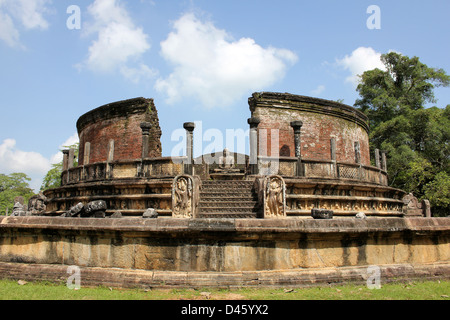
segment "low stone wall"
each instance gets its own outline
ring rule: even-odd
[[[221,278],[226,286],[245,284],[253,274],[253,279],[265,279],[272,285],[300,284],[301,280],[312,284],[316,281],[323,283],[329,275],[331,282],[343,281],[356,271],[358,280],[362,280],[360,272],[372,264],[391,271],[381,275],[387,279],[428,276],[450,277],[450,218],[385,218],[317,220],[293,218],[278,220],[238,219],[170,219],[166,218],[150,219],[134,218],[112,219],[97,219],[34,217],[2,217],[0,221],[0,268],[3,277],[17,278],[22,270],[32,279],[60,279],[55,274],[63,270],[64,266],[77,265],[95,278],[94,272],[106,274],[98,279],[97,284],[101,284],[102,278],[109,279],[111,272],[129,274],[129,282],[118,286],[138,285],[141,276],[146,280],[141,283],[158,285],[145,277],[157,274],[156,282],[186,285],[193,279],[204,279],[204,285],[219,285]]]

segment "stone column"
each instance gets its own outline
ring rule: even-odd
[[[68,169],[70,169],[74,167],[75,150],[76,149],[71,148],[70,150],[69,148],[68,159]]]
[[[114,159],[114,146],[115,142],[113,139],[109,140],[109,141],[107,153],[106,173],[106,178],[109,179],[112,177],[112,164],[111,164]]]
[[[361,164],[361,156],[360,143],[359,141],[355,141],[354,143],[355,157],[355,161],[357,164]]]
[[[297,157],[297,176],[304,176],[303,167],[301,161],[301,129],[303,125],[303,121],[293,121],[289,124],[294,130],[295,153],[295,155],[296,159]]]
[[[140,126],[142,130],[142,159],[143,159],[148,157],[149,149],[149,140],[150,130],[152,126],[153,125],[149,122],[142,122],[140,125]]]
[[[330,143],[331,160],[334,161],[336,161],[336,138],[331,138]]]
[[[379,149],[375,149],[375,166],[378,168],[380,168],[380,153]]]
[[[86,142],[84,148],[84,156],[83,165],[88,165],[90,161],[90,142]]]
[[[335,139],[334,137],[330,139],[330,149],[332,165],[332,168],[334,175],[335,178],[338,178],[337,164],[336,159],[337,159],[336,154],[336,137]]]
[[[381,168],[383,171],[387,171],[386,153],[386,151],[381,151]]]
[[[64,171],[68,170],[69,150],[67,149],[62,151],[63,153],[63,171]]]
[[[258,134],[257,129],[260,122],[260,119],[256,117],[253,117],[248,119],[248,123],[250,126],[249,142],[250,146],[250,157],[249,161],[250,167],[250,173],[253,174],[258,174]]]
[[[186,151],[187,161],[185,165],[185,173],[188,174],[192,175],[193,173],[193,134],[195,127],[195,123],[191,122],[185,122],[183,126],[186,131]]]

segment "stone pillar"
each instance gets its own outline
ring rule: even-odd
[[[258,133],[257,129],[260,122],[260,119],[256,117],[253,117],[248,119],[248,123],[250,126],[249,142],[250,146],[250,157],[249,161],[250,167],[250,173],[253,174],[258,174]]]
[[[69,149],[68,158],[68,169],[70,169],[74,167],[75,150],[76,149],[73,148]]]
[[[332,168],[334,175],[335,178],[338,178],[338,172],[336,160],[337,159],[336,154],[336,137],[335,139],[334,137],[330,139],[330,149],[332,165]]]
[[[84,154],[83,165],[88,165],[90,162],[90,142],[86,142],[84,148]]]
[[[69,150],[67,149],[62,151],[63,153],[63,171],[64,171],[68,170]]]
[[[294,129],[295,149],[295,157],[300,158],[301,158],[301,127],[303,126],[303,122],[301,121],[292,121],[290,124],[293,129]]]
[[[302,167],[301,158],[301,129],[303,125],[303,121],[293,121],[289,124],[294,130],[295,153],[295,155],[296,159],[297,157],[297,176],[304,176],[303,165]]]
[[[380,168],[380,153],[379,149],[375,149],[375,166],[378,168]]]
[[[152,126],[152,124],[148,122],[142,122],[140,125],[140,126],[142,130],[142,159],[146,158],[148,157],[149,149],[149,140],[150,130]]]
[[[387,171],[386,153],[386,151],[381,151],[381,168],[383,171]]]
[[[115,142],[112,138],[109,142],[108,147],[107,154],[106,173],[106,178],[108,179],[112,177],[112,167],[111,163],[114,159],[114,146]]]
[[[357,164],[361,164],[361,156],[360,143],[359,141],[355,141],[354,143],[355,157],[355,161]]]
[[[195,123],[191,122],[185,122],[183,126],[186,131],[186,151],[187,161],[185,165],[185,173],[188,174],[193,174],[193,132],[195,128]]]
[[[331,138],[330,143],[331,159],[332,161],[336,161],[336,138]]]

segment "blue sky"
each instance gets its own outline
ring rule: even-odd
[[[23,172],[33,178],[31,185],[37,191],[52,162],[62,159],[59,150],[64,144],[76,141],[76,121],[82,114],[103,104],[136,97],[154,98],[163,132],[163,155],[168,156],[179,141],[172,141],[172,133],[188,121],[201,121],[202,130],[248,129],[247,119],[250,115],[247,100],[255,91],[287,92],[333,100],[343,99],[346,104],[353,105],[357,97],[355,75],[381,65],[379,55],[393,50],[408,56],[418,56],[424,64],[450,72],[449,0],[411,1],[324,1],[201,0],[183,1],[133,0],[0,0],[0,106],[1,112],[0,135],[0,173]],[[435,90],[438,108],[450,104],[450,88]],[[380,29],[369,29],[366,22],[373,17],[374,11],[366,12],[370,5],[379,7]],[[75,25],[79,20],[80,28],[68,28]]]

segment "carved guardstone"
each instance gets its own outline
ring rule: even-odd
[[[282,177],[275,175],[264,177],[263,190],[263,218],[268,219],[286,218],[286,189],[285,182]]]
[[[175,178],[173,182],[172,191],[172,216],[175,218],[196,218],[199,200],[199,194],[200,182],[199,178],[188,175],[180,175]]]

